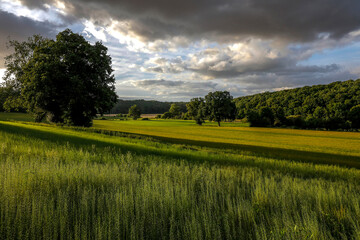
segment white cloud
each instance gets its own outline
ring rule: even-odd
[[[19,1],[8,1],[0,0],[0,9],[3,11],[14,14],[17,16],[25,17],[39,22],[49,22],[58,25],[64,24],[64,18],[67,14],[65,10],[63,3],[57,0],[55,7],[54,5],[44,4],[44,9],[31,9],[25,6]]]
[[[83,32],[86,33],[90,33],[96,38],[104,42],[107,42],[107,38],[105,33],[105,29],[101,27],[96,27],[91,21],[87,20],[84,23],[85,28],[84,28]]]
[[[180,73],[185,71],[185,63],[179,55],[178,57],[171,59],[170,60],[163,57],[154,57],[145,62],[145,65],[148,65],[148,67],[142,67],[141,70],[145,72],[167,73]]]
[[[190,59],[188,63],[188,68],[202,73],[208,75],[217,75],[222,73],[229,76],[233,75],[237,75],[248,72],[261,71],[282,66],[288,64],[290,59],[291,62],[295,60],[296,56],[289,58],[287,55],[288,51],[286,47],[276,49],[271,41],[263,41],[259,39],[250,39],[246,41],[207,49],[203,51],[189,55]],[[283,59],[287,57],[286,62]]]
[[[128,50],[136,52],[148,52],[150,51],[146,49],[146,44],[142,41],[137,36],[134,32],[131,31],[131,25],[129,21],[123,21],[111,20],[111,25],[106,28],[107,33],[119,41],[119,43],[124,44],[127,46]]]
[[[0,69],[0,83],[4,82],[3,81],[3,79],[6,69]]]

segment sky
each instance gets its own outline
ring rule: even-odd
[[[116,80],[116,91],[120,99],[148,99],[164,101],[187,101],[192,98],[203,96],[212,91],[228,91],[235,97],[268,91],[272,91],[360,78],[360,0],[352,0],[195,0],[62,0],[0,0],[0,77],[5,73],[4,57],[13,51],[5,46],[9,39],[23,41],[36,33],[51,38],[67,28],[82,35],[92,43],[100,40],[108,49],[108,53],[112,58],[114,73]]]

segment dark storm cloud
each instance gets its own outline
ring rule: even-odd
[[[230,84],[235,84],[237,87],[239,83],[244,88],[240,89],[245,93],[239,93],[239,95],[246,95],[253,94],[266,91],[276,91],[284,89],[294,88],[298,87],[315,85],[320,84],[329,84],[329,83],[341,80],[356,79],[359,77],[345,70],[340,71],[329,73],[299,73],[291,75],[284,75],[280,76],[272,74],[260,74],[248,75],[238,78],[229,79],[226,81]],[[235,93],[236,91],[230,91]]]
[[[57,1],[51,0],[24,0],[26,1],[21,0],[21,3],[26,5],[30,8],[44,8],[44,4],[50,3],[51,4],[55,3]]]
[[[206,37],[211,37],[218,40],[224,39],[228,40],[251,36],[256,36],[262,38],[279,38],[291,41],[311,41],[323,36],[338,39],[352,31],[360,28],[360,1],[356,0],[248,0],[186,0],[180,1],[144,0],[65,0],[68,10],[75,16],[95,19],[103,24],[110,24],[109,17],[118,20],[129,20],[129,29],[146,40],[162,39],[173,36],[185,35],[190,38],[196,39]],[[45,1],[23,0],[22,2],[32,7],[36,6],[42,7]],[[48,0],[50,4],[54,1]]]
[[[193,71],[212,78],[235,78],[239,76],[246,75],[260,74],[272,73],[279,77],[280,76],[292,76],[306,73],[310,78],[309,74],[315,74],[332,73],[338,71],[340,67],[335,64],[323,66],[315,66],[317,65],[309,66],[295,66],[288,68],[285,66],[279,66],[277,67],[273,65],[260,66],[263,68],[251,67],[239,70],[235,68],[217,71],[206,69],[194,69]]]
[[[6,44],[10,38],[12,40],[25,41],[29,37],[35,34],[39,34],[43,36],[49,37],[53,37],[56,33],[54,31],[54,26],[47,22],[38,22],[26,17],[19,17],[13,14],[5,12],[0,10],[0,68],[4,68],[4,57],[11,53],[12,49],[7,49]]]
[[[165,99],[169,98],[188,99],[195,96],[202,96],[213,90],[228,90],[236,96],[316,84],[322,84],[356,77],[359,70],[353,72],[346,62],[335,57],[326,59],[326,51],[350,45],[360,40],[360,0],[181,0],[59,0],[21,0],[22,3],[32,9],[41,9],[45,12],[49,9],[60,10],[54,22],[60,19],[71,28],[76,21],[82,26],[86,26],[86,32],[95,39],[100,36],[96,31],[105,34],[108,45],[128,50],[120,53],[116,50],[108,50],[115,58],[114,64],[119,85],[117,89],[126,89],[121,93],[127,96],[138,95]],[[5,16],[0,14],[0,45],[9,34],[13,38],[23,40],[35,33],[46,35],[55,27],[28,19],[9,14]],[[315,54],[323,52],[322,61],[310,58]],[[66,4],[64,10],[58,2]],[[117,60],[124,58],[132,60],[127,61]],[[4,53],[2,44],[0,55]],[[46,4],[53,5],[50,9]]]

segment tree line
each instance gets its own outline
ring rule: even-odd
[[[218,122],[219,127],[221,121],[227,120],[231,121],[236,118],[248,121],[251,126],[293,126],[301,128],[314,128],[341,129],[360,128],[360,79],[341,82],[336,82],[326,85],[319,85],[275,92],[267,92],[235,99],[226,91],[211,92],[204,97],[193,98],[187,103],[174,103],[140,100],[130,101],[118,100],[115,91],[113,70],[111,66],[111,58],[107,53],[107,49],[100,41],[92,45],[81,36],[68,29],[57,35],[55,40],[36,35],[23,42],[10,41],[9,46],[14,48],[14,52],[5,58],[6,71],[4,78],[5,82],[0,87],[0,111],[17,111],[30,112],[38,122],[46,118],[51,122],[70,125],[85,126],[91,126],[92,120],[96,115],[110,112],[125,113],[133,105],[137,106],[133,111],[136,117],[140,113],[157,113],[166,112],[160,117],[165,118],[171,118],[194,119],[199,126],[206,120]]]
[[[240,119],[254,127],[292,127],[314,129],[320,128],[327,129],[356,129],[360,128],[360,79],[341,82],[336,82],[326,85],[321,85],[309,86],[288,90],[284,90],[276,92],[267,92],[233,99],[229,92],[225,91],[211,92],[203,98],[201,97],[192,99],[186,104],[187,112],[173,111],[177,109],[174,103],[169,111],[163,114],[161,118],[174,118],[191,119],[200,125],[206,120],[218,122],[219,127],[221,121],[228,120]]]
[[[333,83],[326,85],[321,85],[309,86],[288,90],[284,90],[276,92],[268,92],[242,97],[235,99],[237,111],[237,118],[249,121],[251,126],[294,126],[300,128],[314,128],[341,129],[360,128],[360,79]]]
[[[213,121],[217,122],[219,127],[221,121],[231,121],[235,120],[236,114],[236,107],[232,97],[229,92],[225,91],[218,91],[209,93],[203,98],[194,98],[189,101],[186,105],[186,110],[185,112],[179,103],[172,103],[168,111],[162,114],[158,114],[156,118],[169,119],[180,119],[187,120],[194,119],[198,125],[202,125],[206,120]],[[135,120],[139,118],[142,112],[139,106],[135,104],[129,108],[127,116],[132,118]],[[123,116],[121,113],[119,116]]]
[[[109,113],[114,114],[126,114],[131,106],[136,105],[138,106],[142,114],[162,114],[166,112],[170,109],[171,105],[175,103],[175,102],[163,102],[152,100],[145,100],[141,99],[137,100],[125,100],[119,99],[113,107],[109,112]],[[183,113],[184,112],[186,111],[186,102],[177,102],[176,103],[180,108]]]
[[[204,98],[200,97],[191,99],[186,105],[186,112],[181,109],[177,103],[173,103],[168,111],[163,114],[158,116],[158,118],[167,119],[175,119],[194,120],[198,125],[202,125],[206,120],[213,121],[217,122],[219,127],[221,121],[231,121],[235,120],[236,114],[236,107],[232,97],[228,91],[218,91],[214,92],[209,92]]]

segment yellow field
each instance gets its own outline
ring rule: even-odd
[[[240,154],[249,154],[263,157],[289,160],[294,161],[304,161],[318,163],[334,164],[353,167],[360,168],[360,132],[354,132],[318,131],[308,130],[287,129],[273,128],[257,128],[249,127],[245,124],[240,122],[222,123],[220,128],[217,124],[208,122],[201,126],[196,125],[194,121],[174,120],[162,120],[152,119],[147,121],[139,120],[94,120],[94,124],[90,131],[101,132],[107,132],[112,135],[123,134],[121,133],[143,135],[167,143],[210,148],[218,152],[228,152]],[[1,113],[0,120],[29,121],[29,115],[25,114],[15,114]]]
[[[216,127],[212,125],[197,126],[193,121],[158,120],[144,121],[107,121],[95,120],[93,128],[115,131],[160,137],[179,140],[190,141],[197,141],[217,143],[222,145],[227,144],[232,144],[239,145],[239,150],[243,146],[254,146],[295,150],[354,156],[360,156],[360,133],[352,132],[318,131],[290,129],[261,128],[241,127],[236,127],[236,124],[225,124],[221,127]]]

